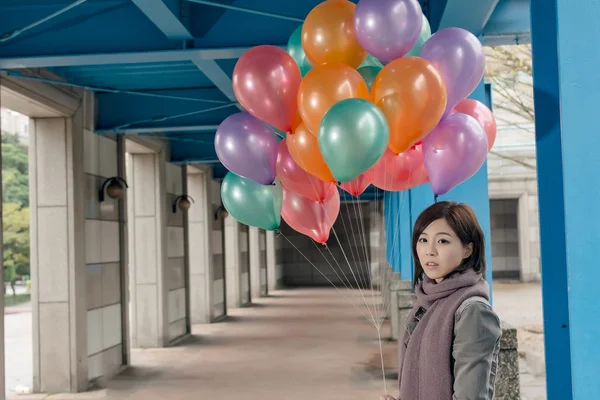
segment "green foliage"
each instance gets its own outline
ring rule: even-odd
[[[2,132],[2,168],[3,202],[2,216],[3,220],[3,241],[4,281],[9,282],[19,276],[30,274],[29,259],[30,244],[29,229],[28,150],[28,146],[20,142],[16,134]]]
[[[22,207],[29,207],[28,174],[28,148],[25,144],[20,143],[17,135],[4,132],[2,134],[2,169],[3,191],[3,201],[6,203],[14,203],[18,204]]]

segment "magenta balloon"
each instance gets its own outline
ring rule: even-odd
[[[429,60],[440,73],[446,85],[447,97],[446,116],[461,101],[470,95],[479,84],[484,75],[485,63],[485,55],[481,42],[472,33],[460,28],[447,28],[439,31],[426,41],[420,53],[420,57]]]
[[[423,20],[421,7],[417,0],[360,0],[355,10],[355,32],[358,40],[362,47],[385,64],[403,56],[411,50],[419,38]]]
[[[215,150],[220,161],[227,169],[238,175],[255,181],[264,185],[270,185],[275,181],[278,150],[278,139],[272,128],[266,123],[246,112],[240,112],[227,117],[218,127],[215,137]]]
[[[441,195],[446,193],[456,186],[473,176],[481,167],[486,159],[488,145],[486,133],[480,124],[471,116],[460,113],[455,113],[446,117],[423,139],[422,148],[424,164],[434,193]]]

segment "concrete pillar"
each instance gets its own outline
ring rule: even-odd
[[[250,264],[250,280],[251,286],[250,291],[250,295],[252,299],[260,298],[261,294],[261,258],[262,254],[260,244],[260,229],[255,227],[249,227],[249,242]]]
[[[86,282],[86,261],[84,203],[84,158],[83,111],[81,107],[72,118],[44,118],[32,119],[30,123],[30,161],[31,261],[33,328],[33,384],[35,392],[77,392],[86,390],[88,383],[88,324]]]
[[[165,171],[164,151],[154,152],[129,154],[127,169],[127,174],[130,188],[128,201],[129,261],[131,325],[131,339],[132,347],[143,348],[163,347],[169,344],[169,330],[168,295],[165,271],[166,257],[166,220]]]
[[[0,338],[3,338],[0,341],[0,400],[5,400],[5,360],[5,347],[4,314],[4,294],[0,298],[0,320]],[[4,286],[4,279],[3,250],[3,246],[0,245],[0,271],[2,271],[2,283]],[[2,207],[3,192],[2,190],[3,186],[1,172],[0,175],[0,211]],[[1,217],[0,220],[0,243],[3,243],[3,222]],[[2,169],[2,145],[0,140],[0,172]],[[1,105],[1,94],[0,96],[0,107]]]
[[[166,216],[166,267],[164,272],[167,294],[168,339],[169,344],[192,332],[189,321],[188,304],[188,280],[187,233],[187,211],[181,209],[175,203],[179,196],[186,195],[187,179],[185,179],[185,168],[174,164],[166,163],[165,168],[165,190],[166,206],[165,210]]]
[[[224,250],[225,248],[225,268],[226,290],[227,308],[239,308],[241,304],[240,274],[240,223],[230,215],[225,218]]]
[[[210,323],[212,319],[213,263],[213,243],[212,226],[214,215],[212,208],[210,193],[210,171],[201,170],[193,167],[188,167],[187,181],[188,193],[195,201],[188,213],[188,240],[190,252],[189,257],[190,301],[191,324]]]
[[[277,255],[277,251],[275,237],[275,232],[271,231],[266,231],[266,263],[267,285],[267,290],[269,293],[278,289],[277,284],[276,269]]]
[[[268,296],[268,282],[267,259],[267,253],[266,238],[267,234],[266,231],[261,229],[259,232],[259,241],[260,273],[260,296]]]

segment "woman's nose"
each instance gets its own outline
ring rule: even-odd
[[[433,243],[429,245],[426,250],[426,254],[429,256],[435,256],[437,253],[435,246]]]

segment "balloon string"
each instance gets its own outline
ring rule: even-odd
[[[436,193],[434,196],[434,203],[437,203],[438,201],[438,196]]]

